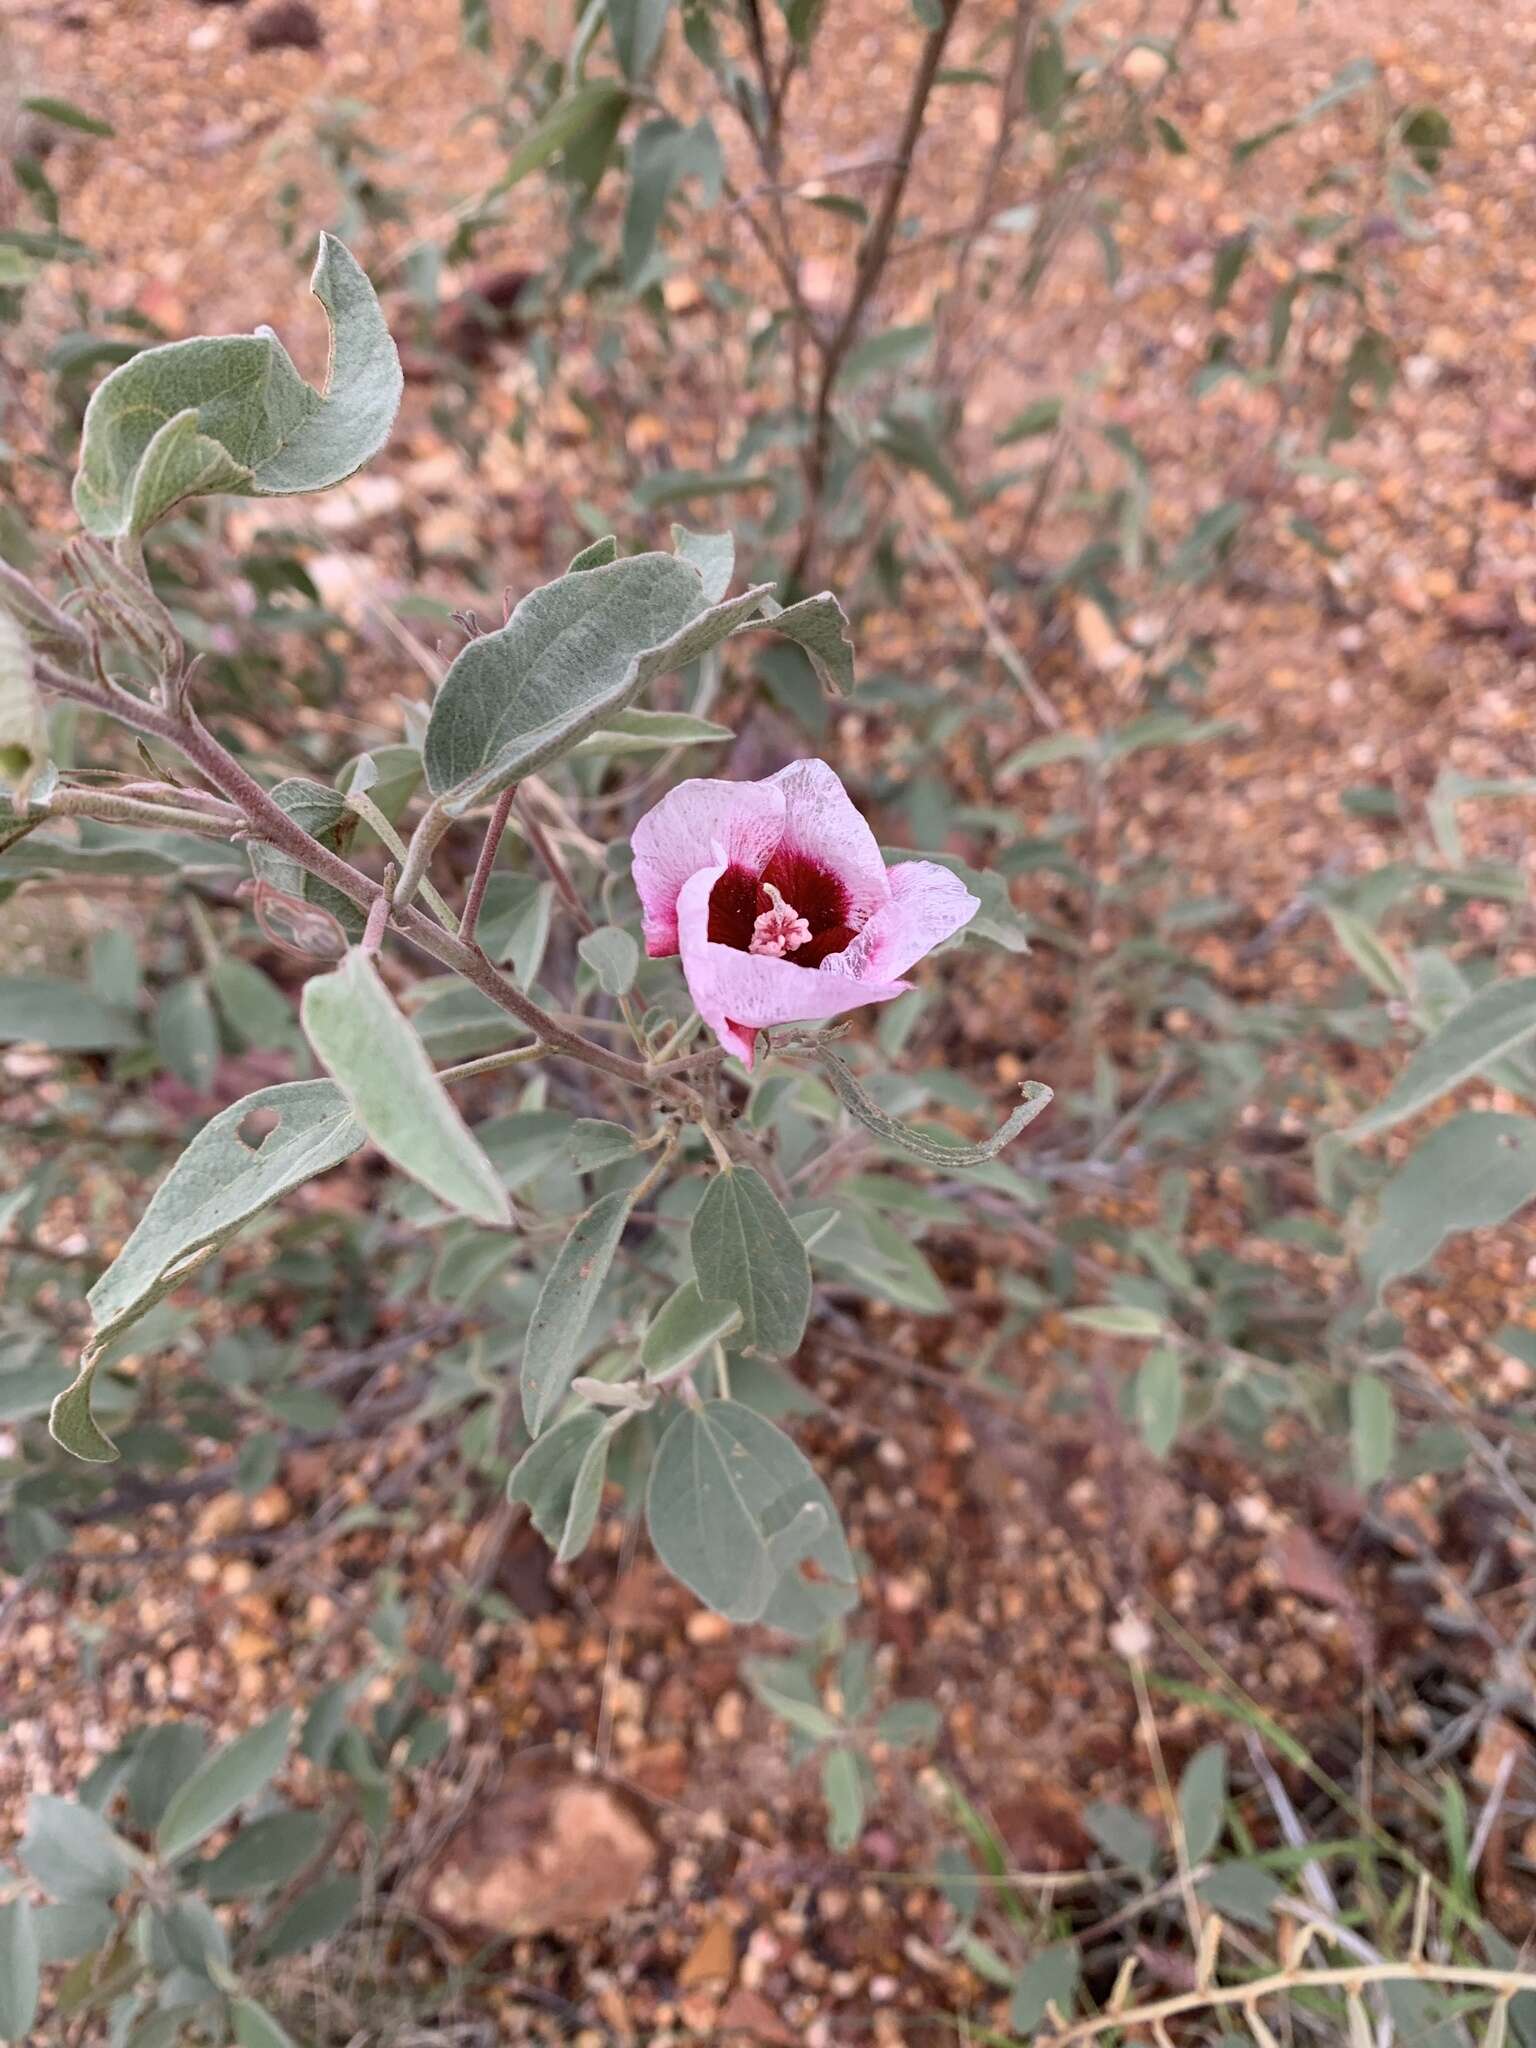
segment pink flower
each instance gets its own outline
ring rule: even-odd
[[[679,784],[638,822],[633,835],[633,874],[643,907],[646,949],[653,958],[679,952],[694,1005],[724,1046],[751,1067],[757,1030],[777,1023],[827,1018],[867,1003],[889,1001],[912,986],[899,976],[972,917],[980,905],[955,875],[933,862],[909,861],[887,868],[872,833],[831,767],[805,759],[758,783],[695,779]]]

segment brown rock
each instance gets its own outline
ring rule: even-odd
[[[250,20],[247,30],[248,46],[254,53],[288,47],[314,51],[321,47],[323,34],[319,16],[306,0],[272,0],[272,4],[264,8]]]
[[[633,1805],[605,1783],[573,1775],[554,1764],[514,1766],[501,1792],[472,1814],[447,1845],[427,1880],[426,1903],[429,1913],[458,1930],[506,1936],[528,1935],[606,1920],[628,1909],[656,1858],[655,1842]]]
[[[757,2042],[771,2044],[771,2048],[797,2048],[801,2037],[788,2027],[764,1997],[752,1990],[742,1987],[734,1991],[721,2009],[716,2022],[718,2033],[722,2040],[742,2034]]]
[[[685,1990],[729,1979],[735,1974],[736,1960],[735,1932],[730,1922],[721,1916],[712,1920],[679,1969],[678,1982]]]

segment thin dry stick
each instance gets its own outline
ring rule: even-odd
[[[1155,2026],[1192,2012],[1243,2007],[1252,2026],[1259,2003],[1295,1991],[1341,1990],[1347,1993],[1390,1982],[1419,1982],[1451,1989],[1482,1990],[1503,2002],[1536,1990],[1536,1972],[1405,1960],[1337,1967],[1281,1969],[1265,1977],[1234,1985],[1213,1985],[1146,2004],[1105,2013],[1074,2024],[1048,2038],[1052,2048],[1094,2040],[1111,2031]]]
[[[857,335],[869,301],[886,267],[918,142],[926,119],[928,105],[962,0],[939,0],[942,18],[927,37],[911,87],[900,134],[872,225],[863,244],[849,296],[841,317],[824,346],[810,437],[805,456],[806,512],[789,582],[793,588],[802,584],[819,542],[822,503],[834,424],[833,403],[844,361]]]
[[[1041,723],[1054,732],[1063,724],[1059,711],[1041,689],[1024,658],[1000,626],[992,610],[990,597],[948,540],[921,513],[910,490],[903,480],[893,478],[893,498],[908,528],[921,548],[939,562],[968,604],[989,645],[1017,685]]]
[[[1180,1890],[1191,1935],[1198,1943],[1203,1927],[1203,1915],[1195,1889],[1181,1812],[1167,1773],[1147,1684],[1144,1661],[1140,1654],[1132,1653],[1128,1659],[1140,1722],[1174,1848]]]

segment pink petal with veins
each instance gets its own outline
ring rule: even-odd
[[[981,905],[956,874],[936,863],[916,860],[899,862],[888,871],[892,900],[872,915],[846,949],[827,958],[821,971],[836,975],[883,980],[899,976],[939,944],[969,922]]]
[[[708,940],[709,897],[727,864],[721,862],[690,875],[675,901],[675,919],[684,973],[694,1005],[725,1048],[752,1066],[756,1030],[773,1024],[826,1019],[863,1004],[892,1000],[911,986],[903,981],[829,974],[823,967],[801,967],[783,959],[751,953]]]
[[[849,922],[857,929],[892,896],[886,866],[868,823],[850,799],[835,771],[819,759],[792,763],[762,785],[781,794],[786,809],[779,849],[781,856],[798,856],[830,870],[842,884],[849,898]]]
[[[632,835],[634,881],[641,900],[646,951],[655,958],[678,951],[677,899],[686,880],[712,861],[759,874],[778,848],[785,821],[785,796],[772,782],[742,782],[697,778],[680,783],[639,820]]]

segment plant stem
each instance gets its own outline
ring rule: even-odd
[[[466,1080],[548,1056],[550,1048],[540,1042],[487,1055],[438,1070],[437,1079],[449,1083]]]
[[[458,929],[461,940],[466,944],[474,944],[480,915],[495,861],[517,791],[517,785],[513,784],[498,797],[486,830]]]
[[[912,82],[902,128],[882,190],[878,210],[861,250],[848,302],[824,350],[814,409],[811,437],[805,459],[807,503],[800,539],[789,581],[792,589],[799,588],[809,570],[819,540],[821,513],[833,428],[833,400],[844,361],[857,335],[866,307],[885,269],[918,142],[945,48],[963,0],[939,0],[943,18],[928,35]]]

